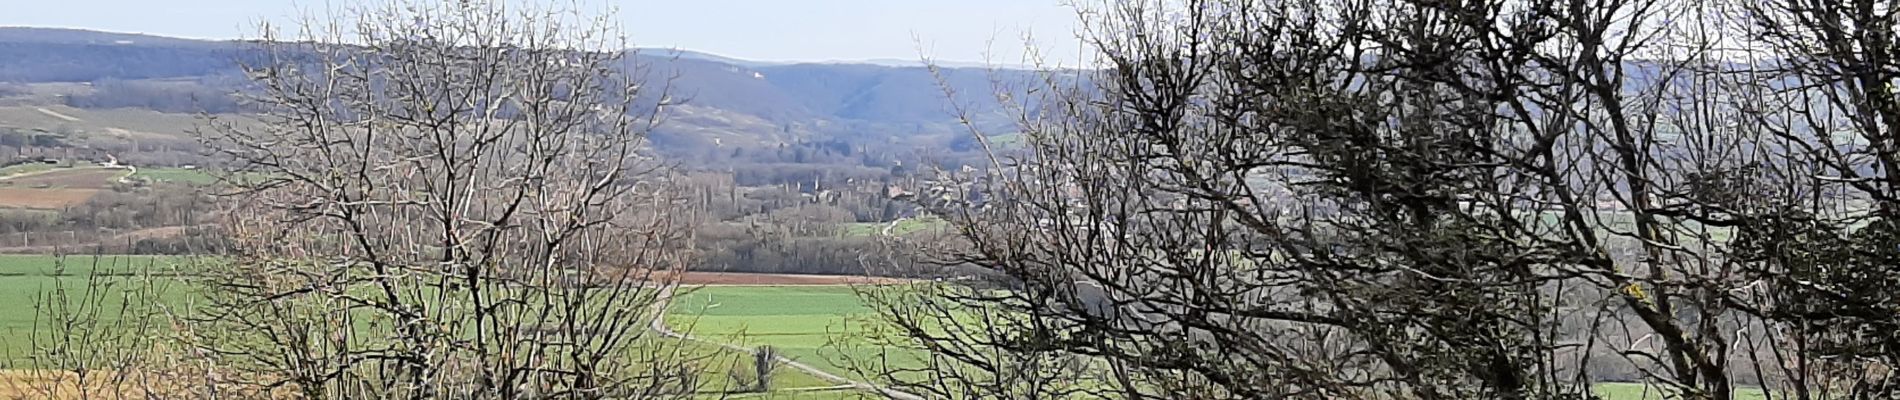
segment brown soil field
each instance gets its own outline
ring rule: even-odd
[[[20,188],[0,186],[0,208],[58,209],[64,207],[82,203],[94,196],[101,189],[40,189]]]
[[[23,399],[71,399],[75,400],[96,399],[185,398],[201,397],[202,374],[182,373],[149,374],[136,372],[120,375],[102,371],[89,378],[87,384],[81,385],[77,375],[72,372],[40,369],[0,369],[0,400]],[[270,398],[293,399],[288,390],[279,390],[277,394],[260,396],[255,393],[236,393],[227,395],[236,398]]]
[[[105,397],[117,394],[132,394],[133,390],[116,390],[109,385],[88,385],[88,390],[80,390],[75,377],[69,373],[58,371],[36,370],[0,370],[0,399],[72,399],[85,398],[87,394],[99,397]]]
[[[57,209],[85,202],[100,191],[107,189],[128,171],[122,169],[90,167],[86,168],[58,169],[0,180],[0,208]]]
[[[15,188],[51,188],[74,189],[107,189],[123,175],[128,171],[110,168],[74,168],[72,169],[57,169],[8,179],[0,180],[0,187]]]
[[[684,285],[739,285],[784,286],[829,285],[864,284],[893,284],[908,283],[906,279],[857,276],[766,274],[712,272],[686,272],[681,278],[680,283]]]

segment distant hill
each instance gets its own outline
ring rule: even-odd
[[[77,29],[26,27],[0,27],[0,42],[19,44],[26,43],[72,45],[120,45],[187,47],[224,47],[223,42],[186,39],[131,33],[120,33]]]
[[[747,67],[758,67],[789,64],[788,63],[750,60],[728,57],[710,53],[670,48],[639,48],[638,52],[646,56],[662,58],[674,58],[715,62]]]
[[[241,48],[235,43],[169,38],[156,36],[67,29],[0,27],[0,82],[83,82],[107,79],[149,79],[206,76],[232,73]]]
[[[674,76],[675,93],[691,99],[698,106],[733,111],[781,123],[810,122],[823,119],[905,124],[954,121],[945,109],[945,96],[936,79],[924,67],[896,67],[865,64],[785,64],[747,61],[698,52],[662,49],[641,49],[638,53],[643,65],[649,66],[650,80]],[[183,78],[229,75],[235,72],[235,60],[246,57],[248,48],[240,42],[198,40],[71,29],[0,27],[0,82],[32,83]],[[969,68],[946,68],[943,75],[954,90],[978,100],[992,99],[991,71]],[[1003,70],[996,74],[1028,76],[1026,72]],[[991,111],[995,107],[978,107],[978,111]]]
[[[1012,87],[1017,99],[1026,83],[1039,78],[1036,72],[1005,69],[944,67],[935,72],[921,66],[895,66],[864,63],[784,63],[751,61],[686,50],[635,49],[628,69],[645,77],[649,87],[668,87],[670,97],[685,101],[665,114],[666,120],[651,136],[654,146],[683,164],[722,170],[746,165],[801,164],[813,163],[878,168],[905,165],[908,161],[945,160],[945,153],[969,155],[975,146],[944,93],[956,92],[956,105],[986,132],[1007,133],[1017,131],[995,94],[998,87]],[[262,58],[251,44],[69,29],[0,27],[0,108],[13,101],[19,111],[52,105],[95,110],[132,109],[182,117],[194,111],[237,112],[243,108],[232,96],[246,81],[237,70],[238,60]],[[141,131],[141,122],[128,120],[118,125],[93,127],[102,130]],[[39,98],[19,95],[28,87],[41,87]],[[52,131],[61,127],[56,125],[19,127]]]

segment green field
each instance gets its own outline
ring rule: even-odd
[[[208,184],[217,182],[217,178],[201,170],[180,168],[140,168],[132,177],[158,182],[168,182],[198,184]]]
[[[172,273],[188,264],[187,259],[175,257],[133,256],[71,256],[63,258],[45,255],[0,255],[0,301],[10,306],[0,308],[0,359],[6,362],[0,367],[31,368],[26,358],[34,346],[34,333],[44,331],[47,319],[36,307],[57,289],[65,288],[72,303],[84,298],[94,276],[101,284],[98,299],[103,323],[110,324],[117,322],[117,306],[122,303],[117,291],[128,288],[145,286],[131,281],[141,278],[140,272]],[[680,343],[692,359],[700,360],[707,369],[701,379],[716,388],[729,381],[728,374],[734,368],[744,369],[750,355],[732,352],[707,344],[688,342]],[[706,395],[705,398],[790,399],[811,400],[854,399],[861,396],[848,390],[787,390],[764,393]],[[807,389],[835,386],[815,376],[790,368],[781,368],[775,376],[774,387],[786,389]],[[169,307],[187,304],[191,298],[186,286],[160,279],[153,287],[160,291],[159,296]]]
[[[788,357],[842,376],[856,376],[842,360],[872,360],[887,352],[867,336],[875,315],[848,286],[716,286],[684,289],[676,294],[666,319],[675,330],[689,332],[700,339],[753,347],[769,344]],[[0,308],[0,358],[15,360],[30,349],[32,335],[40,318],[33,306],[43,294],[62,287],[81,294],[91,271],[98,271],[117,287],[130,287],[131,272],[149,268],[170,271],[170,266],[182,264],[181,258],[137,256],[74,256],[63,259],[38,255],[0,255],[0,295],[11,307]],[[1597,386],[1598,394],[1609,400],[1665,400],[1671,398],[1656,389],[1633,383],[1608,383]],[[730,398],[830,400],[861,397],[859,393],[843,390],[806,391],[784,390],[769,393],[737,395]],[[810,389],[830,387],[834,384],[789,367],[780,367],[774,386],[781,389]],[[743,367],[748,355],[716,348],[708,344],[687,344],[688,353],[719,356],[714,365]],[[705,371],[704,382],[726,382],[730,367],[715,367]],[[163,294],[167,302],[183,302],[188,296],[178,286]],[[1760,390],[1744,389],[1737,399],[1765,399]],[[893,350],[891,362],[904,363],[913,355]]]
[[[750,347],[770,345],[788,357],[840,375],[853,376],[852,371],[838,366],[842,358],[877,356],[878,350],[866,349],[862,328],[873,316],[870,309],[861,303],[851,288],[844,286],[721,286],[688,289],[676,294],[668,316],[669,324],[682,331],[691,331],[696,337]]]
[[[1607,400],[1662,400],[1677,399],[1681,397],[1670,395],[1666,392],[1657,388],[1637,383],[1603,383],[1595,386],[1595,391],[1597,395]],[[1734,400],[1757,400],[1768,399],[1762,390],[1754,388],[1738,388],[1735,392]]]
[[[887,227],[890,227],[891,233],[895,235],[901,235],[933,229],[940,229],[949,225],[940,218],[932,217],[909,218],[898,222],[893,228],[891,222],[867,222],[847,223],[842,225],[841,235],[849,237],[862,237],[882,235]]]
[[[0,304],[8,305],[0,308],[0,359],[18,363],[33,345],[33,335],[46,320],[35,307],[58,289],[67,289],[71,304],[80,304],[89,288],[97,288],[97,296],[91,297],[100,307],[107,319],[115,319],[117,307],[122,301],[118,292],[135,285],[128,280],[133,272],[144,270],[168,270],[183,259],[173,257],[131,256],[73,256],[62,258],[44,255],[0,255]],[[184,303],[186,296],[181,287],[165,282],[155,282],[150,287],[156,295],[172,303]],[[99,271],[97,286],[89,284],[94,271]]]
[[[851,288],[842,286],[725,286],[696,288],[678,295],[668,318],[675,327],[690,328],[700,338],[748,346],[771,345],[793,358],[839,375],[854,376],[850,370],[835,364],[846,358],[864,360],[882,353],[864,337],[866,324],[875,316],[859,299]],[[1596,386],[1597,394],[1607,400],[1662,400],[1675,399],[1656,388],[1637,383],[1603,383]],[[1760,389],[1744,388],[1737,391],[1736,400],[1766,399]],[[901,363],[910,356],[895,353],[893,360]]]

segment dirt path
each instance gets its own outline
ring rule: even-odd
[[[810,374],[824,380],[866,391],[880,394],[888,398],[903,400],[924,400],[924,397],[869,383],[855,380],[827,372],[818,368],[783,356],[775,356],[778,362]],[[667,337],[713,345],[732,351],[748,354],[754,350],[723,342],[702,339],[673,330],[665,324],[663,316],[676,285],[669,285],[657,296],[654,307],[657,315],[662,316],[653,320],[651,329]]]
[[[116,179],[116,182],[123,183],[130,183],[130,178],[138,173],[138,169],[134,166],[126,165],[122,167],[129,171],[125,174]]]
[[[81,119],[67,115],[42,107],[35,107],[35,110],[43,114],[56,118],[70,122],[78,122],[82,121]]]
[[[23,172],[6,175],[0,175],[0,180],[19,178],[48,173],[57,170],[55,169],[45,169],[47,170],[42,170]]]
[[[896,228],[902,223],[906,220],[911,219],[908,217],[901,217],[891,222],[882,229],[881,232],[884,236],[895,236],[893,233]]]

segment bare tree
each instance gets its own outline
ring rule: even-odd
[[[1900,23],[1900,4],[1886,1],[1784,1],[1727,3],[1724,33],[1734,39],[1731,61],[1718,70],[1733,76],[1740,100],[1733,114],[1755,139],[1751,146],[1762,155],[1752,164],[1712,177],[1711,193],[1722,194],[1693,204],[1691,216],[1701,221],[1736,226],[1737,236],[1731,259],[1748,279],[1748,285],[1729,291],[1736,308],[1764,321],[1766,328],[1747,343],[1765,353],[1755,367],[1779,377],[1778,385],[1795,398],[1890,398],[1900,395],[1900,334],[1900,304],[1891,293],[1900,288],[1900,271],[1893,262],[1900,246],[1895,234],[1896,186],[1900,179],[1900,99],[1896,94],[1896,25]]]
[[[140,263],[127,258],[94,255],[88,263],[76,258],[58,257],[51,271],[36,271],[52,276],[52,287],[34,297],[33,330],[15,333],[27,337],[25,354],[7,354],[12,361],[8,367],[21,378],[7,380],[8,398],[124,399],[133,398],[166,398],[188,393],[190,385],[176,383],[189,369],[181,368],[161,350],[172,336],[161,333],[169,324],[168,311],[160,301],[177,284],[164,278],[167,266]]]
[[[644,138],[666,98],[663,88],[649,87],[608,15],[552,7],[506,5],[502,2],[401,0],[357,6],[332,15],[308,17],[290,36],[267,28],[258,44],[265,58],[244,66],[257,91],[246,100],[262,111],[261,124],[213,124],[202,139],[234,172],[222,179],[234,189],[222,227],[232,239],[231,254],[205,272],[205,311],[189,325],[193,349],[216,371],[217,389],[239,393],[290,392],[304,398],[656,398],[687,396],[699,386],[690,353],[647,330],[690,247],[685,215],[644,151]]]
[[[1879,218],[1892,176],[1882,154],[1891,142],[1889,57],[1894,7],[1880,2],[1592,0],[1477,1],[1341,0],[1334,1],[1192,0],[1106,2],[1078,7],[1101,70],[1051,71],[1018,110],[1027,148],[1010,151],[974,136],[992,155],[987,169],[940,172],[923,205],[954,225],[953,237],[900,243],[894,264],[945,277],[944,283],[865,291],[891,329],[891,346],[917,350],[922,362],[854,361],[858,368],[910,391],[950,398],[1582,398],[1605,379],[1639,380],[1688,398],[1733,398],[1742,384],[1797,398],[1890,397],[1894,308],[1886,235]]]

